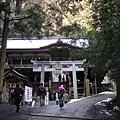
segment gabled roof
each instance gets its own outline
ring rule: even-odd
[[[8,70],[6,73],[5,71],[4,78],[5,78],[12,75],[18,77],[16,78],[20,78],[23,82],[25,85],[32,86],[29,81],[29,78],[26,76],[25,76],[13,69]]]
[[[48,49],[55,47],[67,47],[78,48],[76,47],[80,48],[78,46],[74,46],[69,43],[61,42],[63,41],[59,40],[55,43],[53,43],[46,46],[40,47],[41,51],[42,49],[46,49],[50,48]]]
[[[50,50],[54,48],[58,48],[59,49],[60,48],[65,49],[63,48],[68,48],[70,51],[70,49],[74,49],[78,48],[81,49],[77,46],[74,46],[69,43],[61,42],[63,41],[59,40],[56,42],[51,44],[38,48],[17,48],[19,49],[15,48],[11,49],[7,49],[7,54],[12,54],[10,53],[15,54],[21,54],[28,53],[32,54],[37,53],[45,53],[43,54],[48,53],[49,55]]]

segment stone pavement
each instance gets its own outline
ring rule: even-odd
[[[58,105],[52,105],[56,102],[55,101],[51,101],[49,105],[47,106],[39,107],[41,106],[22,106],[20,112],[21,114],[35,116],[41,116],[59,118],[64,119],[62,118],[70,119],[74,118],[74,120],[80,119],[81,118],[86,120],[89,119],[91,120],[91,118],[87,118],[86,116],[82,117],[83,116],[79,116],[79,112],[81,111],[77,111],[79,102],[77,105],[75,101],[75,103],[65,104],[65,105],[64,109],[60,109]],[[74,110],[75,109],[77,110]]]
[[[84,98],[75,102],[70,103],[66,104],[65,103],[65,108],[61,110],[58,105],[55,104],[55,101],[50,101],[50,104],[48,106],[44,106],[42,107],[38,106],[38,102],[37,105],[33,106],[21,106],[20,114],[35,116],[44,116],[60,118],[62,119],[63,118],[70,119],[70,118],[75,120],[77,119],[81,119],[79,118],[87,120],[92,119],[90,120],[97,119],[96,115],[94,115],[94,111],[92,111],[92,109],[95,103],[104,99],[106,99],[110,97],[114,97],[116,94],[114,92],[111,94],[100,94]]]

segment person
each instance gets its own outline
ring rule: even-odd
[[[43,83],[40,83],[40,87],[38,89],[38,94],[40,98],[40,105],[41,107],[44,106],[45,98],[46,94],[46,90],[44,86],[43,87]]]
[[[24,94],[24,90],[18,86],[20,85],[18,84],[17,83],[15,90],[14,89],[15,102],[16,108],[16,112],[19,112],[20,107],[20,103],[22,99]]]
[[[65,76],[63,74],[62,81],[65,82]]]
[[[65,89],[66,91],[67,89],[66,84],[63,84],[63,86]]]
[[[63,85],[60,85],[58,88],[58,93],[59,105],[60,109],[63,109],[64,107],[64,96],[63,95],[66,91]]]
[[[58,77],[59,81],[60,83],[61,81],[61,75],[60,73]]]
[[[66,90],[64,86],[65,85],[59,85],[58,90],[59,93],[61,90],[65,92]]]
[[[63,96],[64,96],[64,100],[65,104],[69,102],[69,96],[67,92],[68,91],[66,91]]]
[[[58,105],[59,101],[58,96],[58,92],[55,92],[55,97],[56,105]]]
[[[50,86],[48,89],[49,95],[49,100],[52,101],[52,98]]]

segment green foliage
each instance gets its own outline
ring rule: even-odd
[[[5,3],[4,2],[0,2],[0,13],[5,10]]]
[[[17,33],[19,33],[20,36],[32,37],[36,37],[40,38],[45,36],[49,36],[53,35],[53,33],[50,29],[51,25],[49,21],[49,19],[46,14],[43,10],[41,6],[38,4],[33,4],[32,6],[27,9],[23,9],[19,14],[19,15],[23,16],[23,19],[19,20],[20,21],[15,22],[14,26],[15,26],[14,28]],[[29,18],[26,18],[27,17]],[[25,18],[27,19],[24,19]]]
[[[116,78],[120,75],[116,73],[119,73],[120,69],[120,41],[119,43],[120,34],[119,29],[120,31],[120,2],[117,0],[96,0],[95,4],[93,6],[93,16],[94,22],[93,27],[94,25],[95,37],[94,35],[95,40],[93,41],[91,41],[91,45],[89,48],[90,52],[89,56],[90,60],[90,62],[96,66],[100,67],[104,70],[109,70],[114,74],[114,78]]]
[[[85,38],[86,36],[87,35],[83,33],[85,33],[86,30],[87,32],[86,28],[82,28],[82,26],[78,25],[80,24],[74,23],[73,24],[62,27],[62,31],[61,29],[63,36],[65,36],[75,40],[76,39],[83,37]]]
[[[9,1],[11,5],[9,8],[9,37],[36,37],[40,38],[46,36],[46,37],[49,36],[53,35],[53,31],[51,29],[52,27],[48,17],[46,13],[46,12],[43,11],[43,2],[40,3],[42,4],[36,4],[33,2],[26,2],[26,3],[23,7],[22,4],[27,0],[22,0],[21,2],[17,1]],[[3,26],[4,20],[4,14],[6,9],[7,9],[8,5],[3,2],[0,2],[0,22],[1,26],[0,27],[0,37],[2,37]],[[21,4],[18,4],[19,3]]]
[[[67,0],[52,0],[50,1],[49,1],[46,8],[47,8],[47,15],[50,16],[50,21],[51,19],[53,26],[54,24],[54,30],[55,28],[58,33],[58,34],[69,35],[67,32],[67,30],[69,31],[69,28],[74,30],[75,30],[74,25],[75,25],[79,26],[82,31],[79,31],[83,33],[84,31],[86,35],[86,31],[89,31],[91,28],[91,24],[90,26],[91,20],[91,18],[90,13],[91,15],[90,9],[90,5],[88,1],[88,0],[83,1]],[[66,30],[65,33],[62,33],[64,29]],[[70,36],[69,38],[71,37],[72,33],[70,32]],[[76,38],[78,36],[77,34]],[[77,27],[76,29],[78,29]],[[81,35],[80,37],[82,37]],[[80,33],[79,34],[80,36]]]

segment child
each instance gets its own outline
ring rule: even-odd
[[[65,92],[63,96],[64,96],[64,102],[67,103],[69,102],[69,96],[67,92]]]

